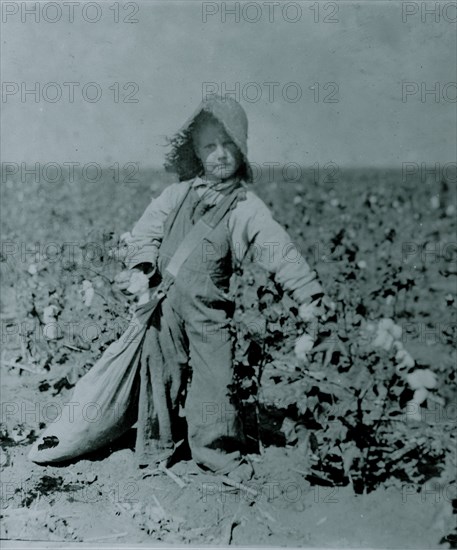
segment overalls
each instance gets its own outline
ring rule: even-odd
[[[187,428],[187,438],[194,461],[205,468],[221,474],[230,472],[239,462],[244,445],[244,440],[238,416],[229,396],[229,389],[233,376],[233,341],[230,323],[234,309],[233,301],[228,296],[230,278],[233,271],[230,238],[227,221],[228,213],[184,262],[166,296],[152,317],[147,331],[143,348],[136,451],[140,463],[146,464],[170,456],[177,441],[183,437],[179,430],[183,423],[179,415],[184,392],[188,386],[184,409]],[[210,220],[215,208],[204,204],[194,189],[190,187],[182,202],[167,218],[157,264],[160,275],[166,276],[165,269],[171,257],[200,215]],[[231,208],[246,195],[243,187],[239,186],[229,193],[232,198]]]

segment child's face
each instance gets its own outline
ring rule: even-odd
[[[193,137],[195,152],[203,164],[206,178],[213,181],[223,181],[233,176],[239,168],[241,161],[241,156],[237,147],[226,132],[223,127],[217,120],[205,122],[195,130]]]

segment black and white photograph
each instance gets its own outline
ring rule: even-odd
[[[292,1],[111,0],[1,1],[0,39],[1,112],[0,391],[0,548],[5,549],[289,548],[304,549],[457,549],[457,1],[304,0]]]

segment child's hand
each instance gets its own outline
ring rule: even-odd
[[[135,268],[130,270],[124,270],[118,274],[115,278],[114,283],[117,288],[122,291],[127,292],[131,294],[137,295],[141,295],[148,291],[149,285],[149,278],[140,270]]]
[[[131,270],[126,269],[117,274],[114,279],[114,285],[118,290],[125,291],[128,287],[130,283],[130,279],[132,272]]]

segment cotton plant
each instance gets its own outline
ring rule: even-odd
[[[443,399],[431,393],[438,385],[436,374],[430,369],[416,368],[416,363],[409,351],[405,349],[401,340],[403,332],[402,327],[398,325],[390,318],[382,318],[377,323],[373,322],[366,323],[361,332],[361,338],[367,338],[373,348],[389,352],[394,352],[395,369],[397,374],[402,378],[414,393],[412,399],[406,404],[407,420],[421,421],[420,406],[428,399],[441,403]],[[307,331],[297,338],[294,348],[295,355],[305,366],[309,366],[312,353],[316,352],[320,346],[316,347],[315,336],[318,319],[324,321],[335,312],[335,307],[328,307],[323,310],[316,301],[310,304],[304,305],[299,308],[299,316],[308,326]]]
[[[414,392],[413,398],[407,403],[407,419],[421,421],[420,405],[427,399],[430,399],[444,405],[444,400],[438,396],[433,395],[430,391],[437,388],[437,378],[434,372],[429,369],[419,369],[410,373],[405,377],[410,387]]]
[[[436,374],[429,368],[420,368],[402,342],[403,329],[388,317],[370,323],[362,319],[359,325],[351,323],[350,317],[344,321],[352,332],[344,343],[350,349],[349,363],[343,361],[340,354],[334,364],[334,368],[318,371],[306,371],[306,384],[296,383],[297,389],[303,389],[303,396],[287,395],[282,400],[286,406],[293,397],[298,412],[303,414],[306,408],[316,421],[321,424],[322,429],[314,432],[317,463],[312,467],[318,476],[325,476],[326,468],[329,464],[336,469],[341,468],[348,477],[360,474],[364,483],[369,485],[378,475],[376,468],[382,473],[382,464],[392,464],[394,455],[385,451],[386,447],[396,449],[402,437],[395,434],[389,421],[390,415],[398,430],[409,435],[404,452],[416,446],[423,452],[429,452],[428,447],[422,448],[411,429],[418,429],[417,423],[422,421],[421,406],[426,400],[444,404],[444,400],[435,393],[438,383]],[[302,335],[295,345],[295,352],[310,365],[320,350],[327,351],[323,366],[328,363],[327,356],[336,348],[335,339],[328,352],[325,347],[326,342],[311,346],[314,341],[309,335]],[[402,405],[403,415],[399,414],[398,407],[405,387],[411,390],[412,397],[406,405]],[[364,429],[373,436],[367,439],[350,440],[353,433],[364,433]],[[376,370],[388,356],[392,361],[387,369]],[[345,396],[355,387],[355,392],[351,401]],[[310,377],[315,378],[315,373],[323,376],[316,382],[310,381]],[[287,430],[283,430],[287,437],[294,437]]]
[[[393,319],[383,318],[378,323],[376,327],[372,322],[367,328],[374,336],[372,346],[387,351],[395,350],[396,373],[402,377],[414,392],[413,398],[406,404],[407,416],[408,420],[421,421],[420,405],[429,399],[442,403],[441,398],[435,396],[429,391],[436,389],[438,384],[436,374],[430,369],[414,369],[416,363],[412,356],[404,347],[401,341],[402,333],[402,328],[394,323]]]
[[[402,328],[398,325],[396,325],[392,319],[386,318],[382,318],[377,324],[373,323],[368,323],[366,329],[369,333],[373,334],[374,338],[371,345],[376,348],[380,348],[386,351],[390,351],[395,341],[400,341],[402,334]]]
[[[309,363],[310,352],[312,351],[315,345],[315,336],[317,333],[317,328],[319,321],[325,322],[327,319],[335,314],[336,308],[335,303],[326,298],[322,298],[314,301],[308,304],[302,304],[298,310],[298,315],[301,320],[307,324],[307,329],[302,335],[298,337],[295,343],[294,350],[295,356],[306,365]]]

